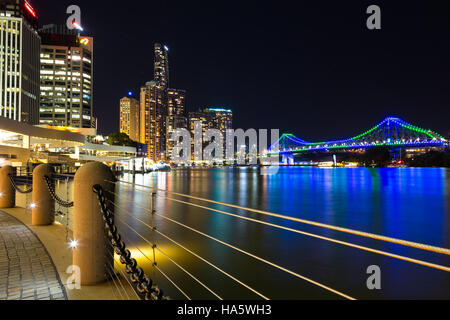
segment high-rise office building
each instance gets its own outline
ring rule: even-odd
[[[211,114],[212,122],[213,122],[212,127],[221,131],[224,138],[226,137],[226,130],[234,128],[233,127],[233,115],[232,110],[221,108],[205,108],[203,111],[207,113]]]
[[[189,113],[189,130],[191,131],[191,135],[194,135],[194,126],[196,121],[202,121],[203,133],[208,129],[217,129],[221,131],[224,138],[225,138],[226,130],[232,129],[233,125],[232,119],[233,115],[232,110],[227,109],[211,108],[205,108],[198,111],[192,112]]]
[[[78,36],[75,30],[70,30],[65,26],[48,25],[39,31],[42,40],[41,51],[41,72],[40,76],[41,90],[40,117],[39,121],[40,125],[63,126],[82,128],[91,128],[93,117],[93,37]]]
[[[148,158],[156,162],[165,159],[165,109],[167,101],[166,100],[166,90],[155,81],[151,81],[141,88],[140,95],[140,142],[147,145]]]
[[[154,47],[154,80],[149,82],[141,88],[140,99],[140,142],[147,145],[148,157],[156,162],[170,158],[174,144],[170,139],[173,131],[179,128],[187,128],[188,122],[186,115],[186,92],[183,90],[173,89],[169,89],[169,67],[168,48],[160,43],[156,43]]]
[[[205,134],[208,129],[217,129],[221,131],[224,143],[224,148],[226,148],[226,130],[232,129],[232,119],[233,115],[232,110],[227,109],[213,108],[206,108],[193,112],[189,112],[189,124],[188,128],[193,138],[195,135],[195,122],[201,122],[202,126],[202,137],[204,138]],[[194,150],[194,142],[192,148],[193,153],[192,159],[200,159],[202,155],[199,150]],[[210,143],[208,141],[203,141],[203,147]]]
[[[167,89],[167,104],[166,127],[166,155],[167,159],[171,159],[172,151],[175,145],[175,142],[171,140],[174,130],[182,128],[187,128],[186,107],[186,91],[182,90],[174,89]]]
[[[168,52],[168,48],[158,43],[155,43],[154,50],[154,80],[146,83],[141,89],[140,96],[140,142],[147,145],[148,157],[156,162],[165,159],[166,151],[166,120],[168,100],[169,71]]]
[[[30,3],[24,0],[0,0],[0,66],[1,70],[0,75],[0,116],[15,120],[32,124],[38,124],[39,118],[39,73],[40,65],[39,58],[40,38],[37,32],[37,15]]]
[[[195,123],[197,122],[201,122],[202,126],[202,134],[204,135],[206,131],[206,130],[215,128],[214,127],[214,120],[213,115],[214,114],[205,112],[201,109],[200,110],[191,112],[189,112],[188,116],[189,124],[188,129],[190,132],[192,137],[194,137],[195,133],[194,128],[195,130]]]
[[[128,135],[132,141],[140,142],[139,136],[140,138],[140,127],[139,123],[140,113],[140,108],[139,101],[131,97],[125,97],[120,100],[120,132]]]
[[[167,89],[169,85],[169,67],[168,50],[167,46],[162,45],[159,43],[155,43],[154,50],[154,80],[161,88]]]

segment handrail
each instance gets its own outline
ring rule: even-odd
[[[116,183],[122,183],[159,191],[178,196],[219,205],[255,213],[287,220],[332,230],[378,240],[397,244],[427,251],[448,255],[450,255],[450,249],[414,242],[390,237],[375,234],[331,225],[312,221],[264,211],[225,203],[189,195],[179,193],[138,184],[132,183],[126,181],[118,180],[117,182],[107,181],[107,182],[115,184]],[[140,190],[142,192],[146,191]]]
[[[158,267],[155,262],[150,259],[138,246],[132,245],[131,246],[132,248],[136,248],[156,269],[176,288],[189,300],[193,300],[175,283],[175,282]],[[124,234],[121,236],[129,243],[131,243],[130,239]]]
[[[193,275],[171,259],[172,262],[183,271],[186,273],[197,282],[215,296],[220,300],[224,300],[219,296],[215,292],[194,276]],[[142,239],[150,245],[152,246],[155,245],[150,242],[137,231],[128,224],[121,219],[116,216],[117,220],[123,224],[125,225]],[[152,261],[149,258],[150,262]],[[112,203],[111,200],[110,203]]]

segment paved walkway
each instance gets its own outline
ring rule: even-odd
[[[67,295],[54,265],[49,255],[41,242],[29,228],[13,217],[1,211],[0,212],[0,300],[67,300]]]

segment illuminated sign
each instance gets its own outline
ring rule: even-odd
[[[26,1],[24,3],[25,7],[30,14],[35,18],[37,18],[37,17],[36,13],[31,5]]]
[[[81,38],[80,41],[80,43],[87,46],[90,42],[91,41],[87,38]]]

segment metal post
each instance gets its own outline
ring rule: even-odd
[[[156,197],[156,193],[152,193],[151,196],[151,205],[152,223],[152,240],[153,246],[152,244],[153,254],[153,258],[154,266],[158,265],[157,264],[156,259],[155,249],[156,247],[155,228],[156,230],[154,218],[156,211],[155,203]]]
[[[106,281],[106,277],[108,265],[113,265],[113,261],[111,247],[107,245],[105,237],[105,225],[97,196],[93,191],[93,186],[98,184],[102,186],[105,191],[105,195],[109,200],[113,201],[113,195],[107,191],[115,192],[115,185],[106,181],[114,181],[114,176],[110,168],[103,164],[98,162],[84,164],[76,173],[74,181],[73,241],[77,243],[77,245],[73,252],[73,264],[79,267],[81,271],[81,285],[94,285]]]
[[[0,208],[11,208],[15,207],[15,197],[16,193],[14,187],[10,182],[9,175],[14,175],[14,168],[10,166],[5,166],[0,169]]]
[[[32,226],[44,226],[53,224],[55,221],[55,204],[47,185],[44,176],[51,177],[53,173],[53,169],[51,165],[47,164],[42,164],[33,169],[33,181],[32,202],[31,206],[32,212]],[[51,179],[53,188],[54,190],[54,181]]]

